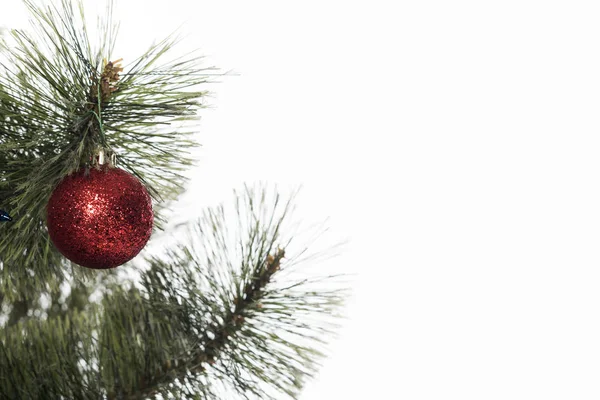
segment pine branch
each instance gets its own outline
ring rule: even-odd
[[[45,207],[54,188],[67,175],[88,165],[100,147],[118,155],[118,166],[131,172],[145,184],[154,200],[156,229],[162,229],[162,211],[182,192],[186,179],[179,173],[193,164],[189,151],[199,145],[193,136],[199,108],[204,108],[203,99],[208,93],[197,89],[210,80],[205,72],[213,68],[201,68],[197,56],[160,63],[168,54],[179,39],[170,37],[153,46],[130,64],[122,66],[110,56],[115,39],[116,26],[111,22],[112,0],[108,0],[108,9],[100,30],[103,41],[99,48],[94,49],[88,39],[82,0],[61,0],[59,5],[39,5],[30,0],[24,0],[34,20],[31,31],[12,30],[9,38],[0,41],[0,205],[14,217],[13,223],[0,225],[0,289],[11,300],[18,300],[27,287],[38,293],[49,283],[53,291],[65,278],[65,261],[49,241],[45,224]],[[79,278],[90,278],[88,271],[75,271]]]
[[[4,328],[0,333],[0,398],[14,399],[61,398],[96,399],[102,398],[102,390],[101,383],[94,379],[93,375],[81,369],[81,359],[90,360],[93,356],[89,333],[93,327],[86,315],[71,311],[70,315],[46,320],[32,319],[9,328]]]
[[[190,244],[169,252],[165,258],[150,258],[151,268],[143,274],[142,282],[148,292],[147,307],[160,315],[170,315],[170,325],[181,332],[175,336],[182,342],[179,350],[139,375],[141,384],[132,392],[120,391],[127,399],[144,398],[166,390],[168,384],[175,381],[186,382],[205,398],[237,398],[233,392],[244,398],[274,398],[283,394],[295,399],[306,378],[311,377],[317,366],[317,360],[323,356],[326,342],[336,329],[336,316],[345,294],[334,279],[326,279],[328,289],[316,286],[312,279],[290,279],[297,257],[284,258],[286,247],[294,247],[292,241],[283,236],[289,221],[293,195],[284,204],[276,193],[271,196],[266,188],[248,189],[237,198],[234,211],[221,207],[208,211],[190,232]],[[229,230],[238,223],[236,231]]]
[[[43,397],[131,399],[169,393],[205,399],[270,398],[296,398],[305,380],[312,376],[324,351],[326,343],[336,329],[335,321],[345,294],[334,280],[325,277],[326,286],[314,286],[319,280],[291,278],[306,252],[287,237],[293,196],[284,203],[275,192],[270,200],[266,189],[252,190],[247,188],[232,210],[224,207],[207,210],[202,218],[187,227],[191,238],[160,257],[148,256],[150,268],[142,273],[141,288],[127,286],[117,280],[105,283],[105,294],[100,304],[88,302],[82,305],[78,289],[71,292],[78,306],[69,308],[66,314],[47,313],[46,319],[30,318],[0,330],[0,398],[26,399]],[[85,299],[93,288],[82,288]],[[170,385],[177,381],[187,386]]]
[[[199,349],[187,358],[195,364],[191,369],[187,363],[176,367],[177,360],[169,360],[165,362],[163,372],[170,374],[159,379],[150,375],[143,378],[143,383],[135,394],[130,394],[127,398],[132,400],[148,398],[160,393],[161,385],[164,385],[165,381],[169,383],[176,379],[183,383],[189,374],[201,374],[205,372],[207,364],[213,365],[226,345],[228,338],[240,331],[246,316],[253,307],[261,307],[259,302],[262,295],[262,291],[270,281],[272,276],[280,269],[280,263],[285,254],[284,249],[279,249],[275,255],[268,255],[266,262],[266,266],[255,279],[247,283],[243,290],[244,298],[234,300],[235,306],[234,310],[227,313],[224,323],[210,338],[206,332],[199,341],[204,344],[203,349]]]
[[[69,173],[88,166],[98,147],[119,153],[119,166],[141,178],[158,204],[157,213],[181,192],[185,179],[178,173],[193,163],[186,149],[196,146],[192,127],[206,93],[197,88],[208,81],[206,69],[199,68],[199,58],[186,58],[158,64],[177,42],[172,36],[151,47],[146,53],[123,68],[111,55],[117,29],[109,22],[113,4],[109,2],[100,48],[90,46],[81,0],[61,0],[59,6],[36,5],[32,0],[24,0],[33,16],[35,33],[16,30],[11,31],[12,42],[0,40],[0,204],[9,210],[15,221],[0,225],[0,298],[18,306],[0,333],[0,398],[20,399],[43,398],[139,398],[156,393],[186,394],[201,399],[274,398],[281,395],[295,399],[306,379],[314,375],[328,338],[336,331],[338,312],[346,294],[327,276],[327,288],[312,279],[293,277],[307,249],[295,249],[295,233],[285,233],[294,195],[284,202],[276,191],[246,188],[236,199],[233,209],[222,207],[209,210],[188,228],[189,240],[156,256],[145,255],[149,269],[141,271],[141,287],[128,288],[112,274],[99,274],[69,265],[51,244],[45,226],[45,205],[56,184]],[[67,312],[40,311],[40,295],[50,294],[53,311],[60,285],[70,278],[87,283],[92,275],[103,278],[94,286],[74,286]],[[100,304],[89,300],[93,288],[104,291]],[[172,385],[176,380],[190,384],[185,387]]]

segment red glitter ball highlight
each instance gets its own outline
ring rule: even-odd
[[[91,167],[88,175],[82,170],[65,178],[54,191],[47,206],[47,225],[50,238],[59,251],[67,258],[75,263],[88,268],[99,269],[107,269],[117,267],[132,259],[144,248],[150,237],[154,221],[151,199],[146,189],[138,179],[124,170],[102,166],[100,170]]]

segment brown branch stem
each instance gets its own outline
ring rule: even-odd
[[[157,394],[164,384],[172,382],[176,379],[183,381],[188,373],[199,374],[205,372],[205,363],[214,364],[230,336],[240,330],[244,322],[244,311],[255,302],[260,299],[262,289],[270,282],[271,278],[280,268],[280,262],[285,256],[284,249],[278,249],[275,255],[268,255],[265,266],[258,275],[245,286],[243,299],[234,299],[235,309],[229,313],[223,325],[214,334],[214,338],[210,339],[206,332],[200,341],[204,343],[204,350],[200,349],[185,359],[173,360],[167,360],[164,364],[162,370],[151,376],[144,376],[137,392],[128,394],[124,393],[125,397],[117,396],[113,393],[109,394],[109,399],[125,398],[129,400],[150,398]],[[194,363],[193,367],[189,367],[190,363]]]

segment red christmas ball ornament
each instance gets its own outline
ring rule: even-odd
[[[83,169],[65,178],[56,188],[50,198],[47,208],[47,226],[50,238],[58,250],[67,258],[77,264],[91,269],[109,269],[121,265],[135,257],[145,246],[151,235],[154,217],[150,197],[146,189],[138,179],[126,171],[103,164],[99,169],[90,168],[87,175]]]

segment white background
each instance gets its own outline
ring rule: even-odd
[[[307,387],[302,400],[363,399],[600,399],[600,189],[600,42],[599,5],[590,1],[346,1],[160,1],[122,0],[120,4],[122,58],[132,58],[182,23],[190,34],[181,51],[200,47],[209,64],[239,73],[214,86],[213,109],[203,111],[201,161],[185,201],[191,216],[199,213],[201,206],[231,199],[231,190],[245,182],[266,181],[290,186],[305,185],[299,211],[302,218],[318,221],[328,216],[339,237],[352,239],[347,251],[328,267],[359,274],[348,310],[350,318],[319,377]],[[21,8],[18,1],[3,0],[0,25],[19,24]]]

